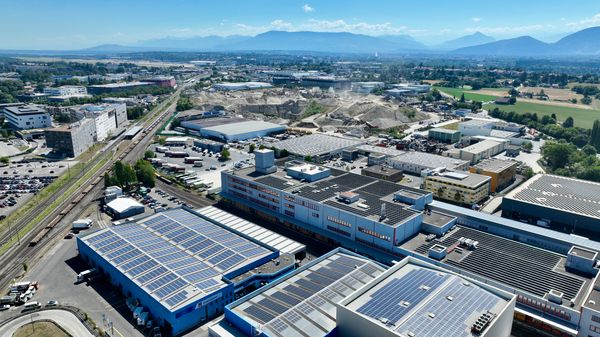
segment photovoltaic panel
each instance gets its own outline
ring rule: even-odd
[[[184,290],[183,290],[179,292],[165,300],[166,303],[172,306],[174,306],[179,303],[183,301],[187,298],[188,292]]]
[[[160,266],[159,267],[148,272],[138,277],[136,280],[142,284],[144,284],[151,280],[152,280],[164,274],[169,271],[164,267]]]
[[[161,299],[166,297],[170,295],[187,286],[187,283],[181,279],[177,278],[179,279],[176,279],[172,282],[159,289],[155,292],[157,296]]]
[[[150,283],[146,286],[150,291],[153,291],[161,287],[170,282],[174,281],[177,277],[174,273],[170,272],[166,274],[157,279]]]

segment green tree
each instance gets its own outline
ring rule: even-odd
[[[304,157],[304,161],[308,162],[312,162],[313,160],[314,159],[310,156],[308,155]]]
[[[434,88],[431,92],[431,96],[432,96],[434,100],[442,100],[443,97],[439,90],[436,88]]]
[[[587,144],[581,148],[581,150],[585,155],[590,156],[596,156],[597,152],[596,148],[592,145],[591,144]]]
[[[8,165],[10,163],[10,159],[7,157],[0,157],[0,162],[1,164]]]
[[[182,96],[181,96],[178,101],[176,107],[176,111],[182,111],[189,110],[193,108],[193,104],[189,98],[190,97]]]
[[[600,120],[595,120],[593,124],[593,125],[590,136],[590,144],[594,146],[597,150],[600,150]]]
[[[523,143],[521,147],[523,147],[521,148],[527,152],[531,151],[533,148],[533,144],[531,142],[527,141]]]
[[[542,155],[543,157],[553,170],[560,168],[564,168],[570,161],[572,155],[577,152],[577,148],[572,144],[564,142],[547,142],[542,149]]]
[[[249,145],[249,151],[247,152],[252,153],[255,151],[256,148],[256,145],[252,143],[252,144]]]
[[[583,104],[590,105],[592,103],[592,99],[588,96],[585,96],[579,101]]]
[[[146,152],[145,150],[144,157],[146,159],[155,158],[155,153],[152,151],[151,150],[147,150]]]
[[[118,186],[123,187],[125,186],[125,182],[127,181],[127,175],[125,172],[125,165],[120,161],[116,161],[113,167],[114,177],[114,181]]]
[[[463,103],[467,100],[465,100],[465,96],[463,92],[460,98],[459,102]]]
[[[570,116],[563,122],[562,126],[565,128],[570,128],[574,126],[574,119]]]
[[[135,167],[135,171],[137,180],[143,185],[149,188],[155,187],[155,175],[154,168],[149,162],[140,159],[136,162]]]
[[[223,149],[220,154],[221,154],[221,158],[224,160],[228,160],[230,157],[230,153],[228,149]]]

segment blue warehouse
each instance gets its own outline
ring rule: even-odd
[[[77,239],[78,250],[82,258],[101,273],[126,296],[131,309],[146,312],[163,330],[175,335],[183,333],[223,313],[224,306],[243,294],[294,269],[294,257],[289,254],[280,255],[279,251],[256,240],[186,208],[178,208],[157,213],[136,221],[100,230]]]

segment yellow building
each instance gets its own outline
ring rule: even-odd
[[[514,179],[516,175],[518,163],[513,161],[507,161],[493,158],[485,160],[470,168],[469,167],[469,172],[485,175],[491,177],[491,192],[497,192],[499,188],[503,188],[509,185]]]
[[[437,173],[428,176],[424,178],[423,188],[428,191],[432,192],[435,198],[446,200],[457,203],[472,205],[478,203],[490,195],[490,184],[491,178],[488,176],[466,172],[445,171],[447,172]]]

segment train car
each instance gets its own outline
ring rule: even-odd
[[[51,222],[47,224],[45,228],[47,229],[51,229],[55,227],[62,218],[61,216],[56,216]]]
[[[99,175],[101,176],[96,177],[91,184],[93,186],[97,185],[103,178],[103,175]]]
[[[92,181],[92,184],[91,184],[87,187],[84,189],[82,193],[84,194],[88,194],[93,188],[95,184]]]
[[[38,244],[47,234],[49,231],[49,229],[44,228],[29,242],[29,246],[34,246]]]

